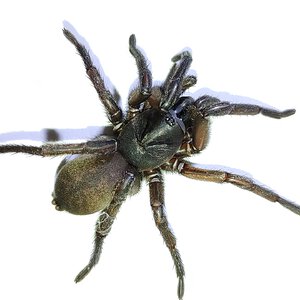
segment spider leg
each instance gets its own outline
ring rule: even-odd
[[[99,96],[99,97],[105,108],[109,119],[114,126],[119,126],[122,121],[122,110],[118,105],[112,94],[105,86],[104,81],[99,72],[93,64],[90,56],[87,49],[83,45],[79,43],[75,37],[71,32],[64,28],[63,33],[68,40],[75,46],[84,63],[86,70],[86,72],[94,86]]]
[[[117,143],[115,139],[111,138],[97,138],[99,139],[92,140],[82,143],[75,143],[71,144],[63,143],[47,143],[40,146],[14,145],[14,144],[0,145],[0,153],[25,153],[40,156],[54,156],[68,154],[96,154],[107,155],[115,152],[117,147]]]
[[[274,109],[262,107],[258,105],[251,104],[235,103],[230,103],[208,95],[204,95],[195,101],[196,106],[203,116],[211,116],[234,115],[254,115],[261,114],[265,116],[278,119],[286,117],[293,115],[297,111],[294,109],[289,109],[281,111]]]
[[[105,237],[109,234],[113,223],[120,208],[127,196],[134,181],[135,177],[132,173],[127,172],[122,182],[118,184],[115,193],[113,200],[107,208],[101,212],[99,217],[96,223],[95,229],[94,248],[89,262],[86,267],[83,268],[76,277],[75,280],[76,283],[80,282],[91,270],[98,262],[102,252],[102,248]]]
[[[185,90],[196,83],[195,76],[190,76],[184,77],[191,64],[192,58],[191,54],[187,51],[183,51],[183,52],[173,57],[172,60],[174,64],[169,73],[165,81],[162,86],[163,92],[164,94],[161,101],[160,106],[163,109],[168,110],[173,107],[176,102],[178,98],[183,92]]]
[[[178,279],[178,287],[177,292],[179,300],[183,298],[184,290],[184,277],[185,273],[183,264],[178,250],[176,247],[176,239],[169,225],[165,211],[164,196],[164,188],[162,176],[160,170],[148,171],[147,178],[149,183],[150,195],[150,201],[155,223],[161,234],[170,252],[174,262],[177,275]]]
[[[144,56],[141,52],[136,46],[136,39],[134,34],[132,34],[129,39],[129,48],[130,52],[134,58],[135,58],[138,70],[139,78],[139,88],[138,93],[132,93],[129,98],[128,102],[131,107],[134,108],[138,108],[140,104],[150,97],[152,88],[152,76],[151,72],[148,67],[147,62]]]
[[[197,83],[197,79],[196,76],[190,75],[186,76],[183,80],[182,85],[182,93],[183,93],[188,89],[193,86]]]
[[[277,202],[288,209],[299,215],[300,215],[300,205],[297,204],[283,198],[271,190],[267,188],[253,182],[250,178],[225,171],[205,169],[201,168],[196,165],[186,161],[175,161],[173,162],[173,166],[164,168],[169,170],[174,169],[178,171],[181,174],[189,178],[198,180],[214,182],[219,183],[230,183],[238,187],[252,192],[272,202]]]

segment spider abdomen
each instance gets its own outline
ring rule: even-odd
[[[64,160],[58,168],[53,195],[53,204],[55,204],[59,210],[65,210],[73,214],[82,215],[90,214],[105,209],[111,202],[115,193],[116,185],[122,181],[127,170],[134,171],[133,170],[119,153],[116,153],[108,157],[102,157],[98,155],[85,155],[71,156]]]
[[[121,132],[118,138],[118,150],[130,164],[136,167],[140,171],[148,170],[158,167],[172,158],[180,147],[184,136],[185,129],[182,121],[170,112],[165,112],[159,109],[151,108],[137,115],[127,123]]]

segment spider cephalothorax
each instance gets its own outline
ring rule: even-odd
[[[176,239],[169,226],[164,206],[164,195],[163,172],[176,172],[189,178],[220,183],[227,182],[257,194],[273,202],[277,202],[300,215],[299,206],[281,197],[272,191],[255,183],[249,178],[224,171],[204,169],[189,162],[186,158],[204,149],[207,143],[210,117],[228,115],[252,115],[261,114],[274,118],[282,118],[295,114],[295,109],[280,111],[251,104],[231,103],[206,95],[197,99],[184,95],[185,91],[196,83],[196,77],[186,74],[193,59],[189,52],[185,51],[172,58],[173,65],[164,82],[157,86],[152,86],[152,77],[145,58],[137,47],[134,34],[129,37],[129,50],[136,61],[139,77],[139,86],[129,94],[127,113],[123,112],[119,106],[117,97],[106,88],[102,77],[93,64],[86,48],[80,44],[71,32],[64,28],[63,34],[76,48],[83,60],[87,73],[95,88],[110,120],[113,134],[106,136],[102,135],[83,143],[68,144],[64,143],[47,143],[39,147],[9,144],[0,146],[0,153],[17,152],[43,156],[53,156],[69,154],[58,167],[52,201],[57,210],[65,210],[74,214],[88,214],[100,212],[96,225],[94,248],[89,263],[75,278],[76,283],[81,281],[98,262],[102,249],[103,241],[109,232],[121,205],[128,195],[135,194],[139,189],[142,178],[148,182],[150,193],[150,202],[155,222],[173,258],[178,279],[178,298],[182,299],[184,292],[184,269],[176,243]]]

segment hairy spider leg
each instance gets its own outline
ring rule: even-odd
[[[118,105],[116,100],[112,94],[105,86],[104,81],[96,67],[94,66],[90,56],[87,49],[83,45],[79,43],[75,37],[71,32],[64,28],[63,32],[66,38],[74,45],[82,59],[84,63],[86,70],[87,74],[94,86],[99,96],[99,97],[105,108],[110,121],[114,126],[118,128],[122,122],[122,110]]]
[[[184,277],[185,273],[183,263],[181,259],[180,254],[176,246],[176,240],[175,236],[172,231],[168,222],[166,212],[165,214],[164,191],[164,185],[162,175],[160,169],[156,169],[151,171],[146,172],[147,179],[149,184],[150,196],[150,202],[154,217],[155,223],[161,234],[170,252],[174,262],[177,275],[178,279],[178,286],[177,293],[180,300],[183,298],[184,292]]]
[[[261,114],[265,116],[278,119],[287,117],[295,114],[296,110],[294,109],[289,109],[281,111],[275,109],[267,108],[257,105],[252,104],[236,103],[230,103],[208,95],[204,95],[199,98],[195,101],[195,105],[204,117],[209,116],[237,115],[254,115]]]
[[[172,60],[174,64],[169,73],[165,81],[162,86],[163,91],[163,95],[162,99],[160,103],[160,107],[166,111],[172,108],[178,99],[178,97],[184,92],[182,91],[196,83],[196,80],[194,76],[184,77],[191,64],[192,58],[191,54],[187,51],[183,51],[183,52],[173,57]],[[182,84],[185,83],[185,85]]]
[[[300,216],[300,206],[290,201],[283,198],[271,190],[267,188],[253,182],[253,180],[245,176],[240,175],[224,171],[217,170],[205,169],[201,168],[196,165],[191,163],[184,160],[179,161],[173,160],[173,166],[164,167],[164,169],[170,170],[174,169],[183,176],[193,179],[212,182],[219,183],[230,183],[240,188],[247,190],[256,194],[272,202],[277,202]]]
[[[197,83],[197,77],[193,75],[188,75],[183,79],[182,86],[182,93],[183,93],[188,89],[193,86]]]
[[[109,233],[116,216],[121,206],[125,200],[133,184],[135,177],[133,173],[127,172],[126,173],[123,180],[117,184],[113,200],[107,208],[101,212],[98,219],[96,223],[95,229],[94,248],[89,262],[86,267],[83,268],[76,277],[75,280],[76,283],[80,282],[91,270],[98,262],[100,258],[102,251],[103,243],[105,238]]]
[[[140,50],[137,48],[136,43],[136,39],[134,34],[132,34],[129,39],[129,50],[133,57],[135,58],[138,70],[139,78],[139,87],[137,91],[137,93],[132,93],[129,98],[128,101],[129,106],[133,108],[138,108],[142,102],[143,103],[146,100],[151,96],[152,88],[152,76],[151,72],[148,67],[148,64],[146,59]]]
[[[104,139],[101,138],[81,143],[66,144],[62,143],[47,143],[40,146],[14,145],[14,144],[0,145],[0,153],[7,153],[11,152],[16,153],[25,153],[40,156],[55,156],[67,154],[96,154],[107,155],[115,152],[117,148],[117,143],[115,139],[111,138],[106,138]]]

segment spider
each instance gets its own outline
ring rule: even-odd
[[[272,202],[277,202],[294,212],[300,215],[300,206],[283,198],[272,191],[256,183],[252,179],[236,174],[219,170],[203,169],[186,159],[204,150],[208,142],[210,122],[210,117],[229,115],[254,115],[261,114],[265,116],[278,119],[291,116],[295,113],[295,109],[280,111],[251,104],[225,102],[206,94],[196,99],[184,94],[186,90],[196,84],[196,77],[187,73],[192,61],[191,52],[183,51],[172,58],[173,65],[163,83],[159,85],[152,85],[152,76],[146,59],[136,44],[135,34],[129,37],[129,50],[136,62],[138,73],[138,86],[130,92],[128,99],[128,110],[124,113],[118,105],[117,93],[111,93],[106,87],[102,76],[93,64],[88,51],[69,30],[63,28],[63,34],[75,47],[83,60],[87,75],[93,84],[104,107],[112,130],[112,135],[101,135],[82,143],[46,143],[40,146],[8,144],[0,145],[0,153],[25,153],[41,156],[49,156],[68,155],[62,161],[57,169],[52,202],[57,210],[79,215],[85,215],[100,212],[95,228],[94,246],[89,262],[75,278],[75,282],[80,282],[98,262],[102,251],[103,242],[110,231],[119,209],[128,196],[136,194],[140,188],[141,181],[145,179],[149,185],[150,195],[150,203],[155,222],[172,257],[178,279],[177,295],[180,300],[184,296],[184,267],[176,243],[176,238],[169,225],[165,210],[163,174],[169,172],[177,173],[192,179],[223,183],[230,183],[238,187],[252,192]]]

